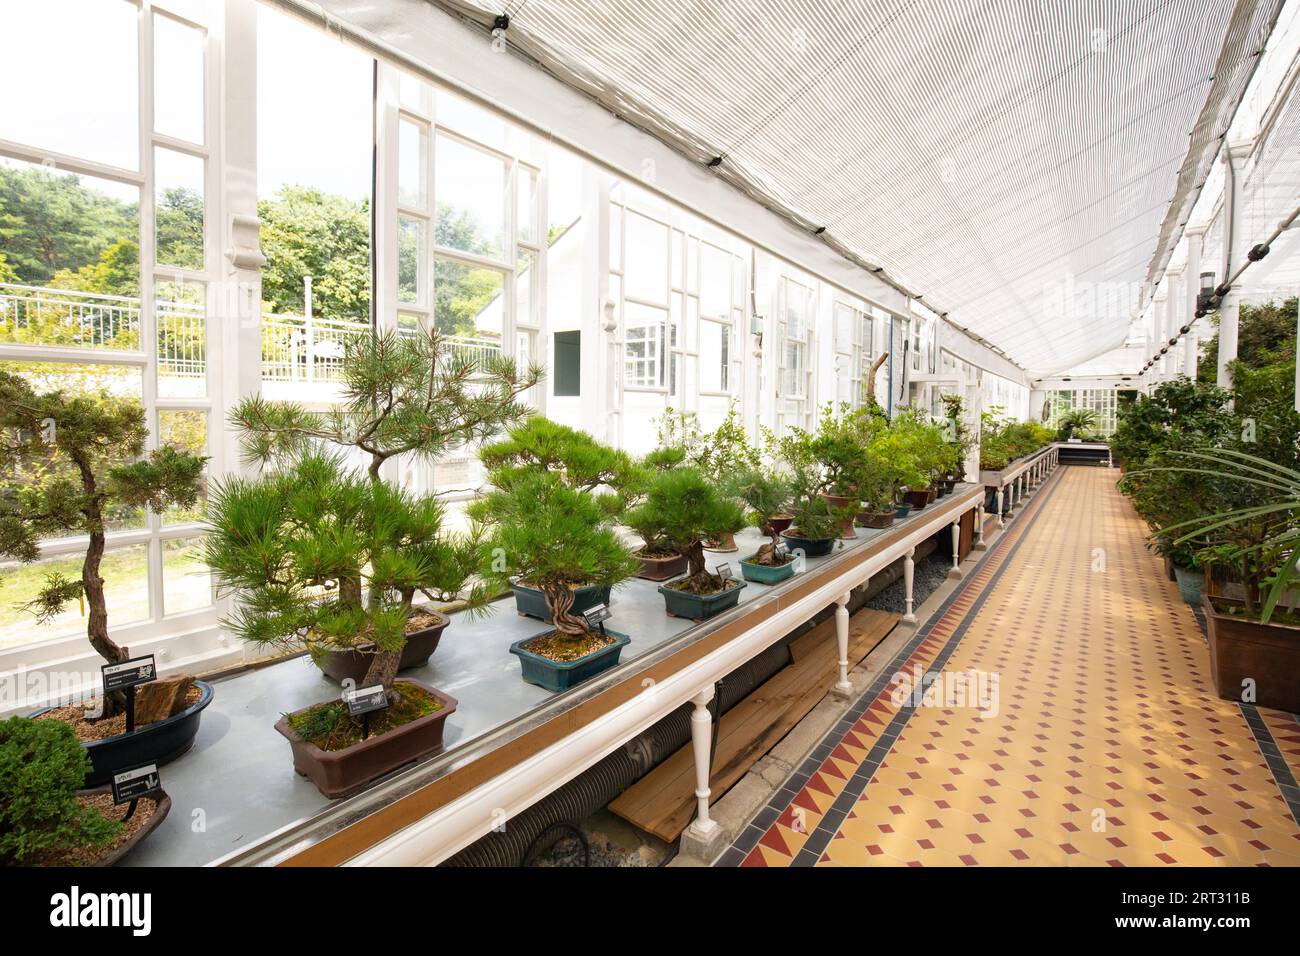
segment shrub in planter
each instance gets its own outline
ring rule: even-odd
[[[789,508],[793,519],[792,525],[782,534],[791,548],[802,552],[808,556],[820,556],[828,554],[833,550],[839,537],[839,522],[828,503],[817,491],[817,480],[805,468],[796,467],[791,474],[791,496]]]
[[[314,655],[355,651],[371,655],[361,685],[381,685],[389,706],[380,716],[365,721],[349,716],[344,701],[331,701],[287,716],[275,726],[291,743],[296,768],[331,798],[356,791],[376,777],[441,748],[443,724],[457,704],[449,695],[413,681],[398,681],[415,594],[442,601],[458,594],[481,563],[478,540],[443,530],[443,508],[435,496],[409,493],[382,480],[385,463],[400,455],[435,461],[450,450],[487,439],[529,415],[521,396],[541,379],[537,367],[521,372],[506,358],[483,363],[453,354],[435,329],[414,335],[376,334],[349,343],[342,368],[343,403],[332,413],[318,413],[294,403],[245,398],[230,416],[241,430],[246,455],[266,468],[261,477],[227,479],[215,494],[206,555],[220,586],[237,594],[236,612],[224,622],[240,637],[257,645],[297,647],[305,643]],[[364,455],[366,470],[354,471],[330,445]],[[470,605],[481,604],[486,596],[480,585],[470,590]]]
[[[48,537],[86,535],[87,543],[78,580],[52,572],[34,598],[24,606],[42,623],[54,620],[70,601],[85,601],[88,643],[108,665],[129,660],[131,652],[111,639],[102,567],[109,520],[147,509],[159,515],[168,507],[194,508],[203,483],[204,459],[165,446],[144,454],[148,430],[142,405],[108,393],[72,394],[57,390],[39,393],[21,376],[0,371],[0,437],[6,450],[0,465],[0,556],[32,563],[40,558],[39,540]],[[162,750],[156,722],[109,737],[89,725],[103,721],[120,721],[126,698],[120,693],[107,695],[92,718],[90,709],[67,708],[51,712],[51,717],[68,715],[81,735],[95,742],[94,777],[102,780],[126,766],[169,759],[187,748],[198,728],[198,709],[186,727],[189,735],[182,745],[173,741]],[[168,717],[195,702],[181,699]]]
[[[676,411],[670,408],[658,421],[658,435],[661,448],[679,450],[683,463],[696,468],[719,488],[730,488],[734,477],[739,473],[760,467],[762,460],[761,452],[749,440],[740,417],[737,403],[732,402],[724,419],[713,432],[701,431],[696,413]],[[706,541],[707,550],[731,552],[737,550],[734,534],[728,533],[719,539]]]
[[[699,619],[713,615],[735,604],[744,585],[741,581],[723,578],[707,570],[704,549],[704,541],[739,531],[746,523],[740,505],[720,491],[697,469],[683,468],[658,473],[649,488],[644,502],[629,515],[628,522],[633,527],[648,525],[658,528],[673,548],[687,558],[686,577],[660,588],[670,613]]]
[[[101,793],[79,792],[92,765],[71,727],[63,722],[14,717],[0,723],[0,866],[105,864],[122,855],[155,828],[165,814],[164,798],[142,798],[130,827],[104,814],[112,799]]]
[[[785,478],[767,473],[757,467],[743,470],[733,478],[730,487],[731,492],[750,509],[752,522],[770,539],[753,554],[741,561],[742,573],[747,580],[770,584],[786,579],[794,573],[793,556],[780,553],[780,533],[793,524],[793,516],[789,514],[790,484]]]
[[[578,588],[608,589],[636,575],[641,566],[611,525],[611,517],[589,493],[571,487],[555,473],[541,471],[516,476],[507,487],[495,489],[471,506],[470,516],[490,526],[480,573],[488,585],[504,585],[513,576],[531,582],[542,594],[553,629],[512,646],[511,651],[520,657],[524,679],[558,691],[616,664],[627,635],[593,628],[574,606]]]

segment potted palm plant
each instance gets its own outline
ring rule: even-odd
[[[0,555],[26,563],[39,560],[41,538],[85,535],[87,544],[77,580],[53,572],[26,607],[41,624],[55,619],[69,602],[85,601],[87,640],[107,665],[124,663],[132,655],[109,634],[109,613],[102,570],[109,520],[116,515],[137,513],[146,508],[159,515],[170,506],[193,508],[203,483],[204,459],[165,446],[145,453],[148,430],[142,405],[108,393],[70,394],[60,390],[39,392],[20,376],[0,370],[0,433],[5,453],[0,463]],[[213,699],[212,685],[186,676],[168,681],[177,691],[156,712],[136,714],[138,726],[128,729],[122,692],[106,694],[96,706],[52,708],[37,716],[69,721],[91,756],[90,786],[108,781],[117,771],[147,763],[163,763],[189,750],[198,731],[202,711]]]
[[[751,519],[769,539],[753,554],[741,561],[742,574],[746,580],[771,585],[786,579],[794,573],[794,559],[782,545],[780,534],[792,524],[794,518],[786,512],[791,494],[789,482],[781,476],[770,474],[758,468],[748,468],[734,477],[730,486],[733,494],[751,510]]]
[[[746,522],[740,505],[717,489],[704,475],[693,467],[657,473],[644,499],[628,517],[629,526],[656,526],[674,549],[687,558],[686,576],[659,588],[670,615],[700,620],[713,616],[735,605],[745,582],[716,574],[707,569],[704,548],[705,541],[743,528]]]
[[[585,587],[607,595],[612,587],[636,575],[641,566],[612,526],[613,517],[594,496],[567,483],[560,475],[550,471],[533,471],[515,475],[471,506],[470,516],[490,527],[480,573],[489,586],[502,585],[511,580],[526,580],[541,593],[545,605],[544,618],[553,626],[541,634],[514,643],[509,650],[520,659],[523,679],[553,691],[563,691],[615,665],[630,639],[626,634],[590,622],[583,610],[578,609],[577,596]]]
[[[435,329],[414,335],[372,334],[349,344],[342,368],[343,403],[330,413],[317,413],[294,403],[248,398],[230,416],[241,431],[246,456],[264,467],[257,477],[234,476],[218,484],[212,505],[206,558],[222,588],[237,595],[236,611],[224,623],[241,638],[259,646],[306,648],[328,670],[331,656],[361,657],[360,686],[382,688],[381,711],[357,715],[346,700],[327,701],[285,716],[275,727],[290,742],[296,768],[330,798],[354,793],[375,778],[441,748],[444,723],[457,702],[442,691],[395,675],[411,660],[404,654],[413,632],[416,594],[437,602],[455,597],[482,562],[477,539],[445,531],[443,507],[435,495],[410,492],[384,481],[385,464],[402,455],[433,462],[449,451],[487,439],[528,416],[521,396],[541,379],[537,367],[520,372],[509,359],[482,361],[453,353]],[[481,584],[470,589],[470,606],[486,600]],[[362,471],[351,466],[358,456],[367,463]]]
[[[639,481],[636,465],[626,453],[598,442],[588,434],[539,416],[535,416],[511,429],[505,438],[482,447],[479,458],[488,470],[490,484],[501,491],[510,491],[521,481],[540,471],[553,475],[571,489],[593,496],[603,516],[610,519],[620,518]],[[545,593],[531,580],[518,578],[508,584],[514,593],[518,613],[550,622],[551,618]],[[610,586],[588,583],[575,586],[571,614],[579,615],[591,607],[610,602]]]

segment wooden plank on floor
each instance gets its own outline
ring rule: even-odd
[[[710,786],[712,802],[718,799],[822,700],[838,676],[834,618],[808,631],[791,644],[793,663],[780,671],[721,717]],[[670,756],[608,806],[611,812],[670,843],[678,838],[692,818],[695,810],[693,753],[689,743]],[[864,609],[850,617],[849,666],[857,665],[892,629],[900,618],[893,613]]]

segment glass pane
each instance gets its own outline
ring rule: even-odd
[[[425,297],[424,265],[426,261],[425,224],[423,220],[403,216],[399,217],[398,230],[398,299],[402,302],[418,303],[424,301]]]
[[[455,130],[467,138],[505,152],[507,145],[507,123],[497,114],[484,109],[455,94],[439,89],[436,94],[437,123]]]
[[[702,262],[701,267],[703,272],[700,290],[700,307],[702,315],[723,317],[727,316],[732,306],[731,295],[731,282],[732,276],[731,255],[716,247],[704,242],[701,248]]]
[[[199,536],[161,541],[163,568],[163,593],[164,613],[169,615],[210,607],[213,602],[213,591],[210,571],[202,560],[202,547],[203,537]]]
[[[158,339],[158,394],[164,398],[187,397],[202,397],[206,395],[206,288],[203,283],[160,281],[155,286],[155,309]]]
[[[137,350],[140,346],[138,212],[139,188],[0,158],[0,237],[0,341],[54,346]]]
[[[3,6],[4,51],[0,58],[0,89],[7,91],[0,115],[0,138],[125,168],[138,169],[139,155],[137,7],[129,3],[107,3],[102,0],[6,0]]]
[[[683,264],[683,247],[685,240],[683,234],[678,230],[673,230],[671,238],[671,284],[674,289],[684,289]]]
[[[516,212],[516,223],[519,240],[523,242],[534,242],[538,240],[536,224],[537,218],[537,173],[526,167],[520,166],[517,171]]]
[[[437,201],[437,221],[435,241],[440,246],[500,259],[504,252],[507,169],[503,160],[446,136],[437,136],[435,147],[435,193]]]
[[[90,398],[102,403],[117,405],[129,400],[139,406],[142,401],[143,375],[140,367],[103,365],[91,363],[0,362],[0,369],[26,378],[39,393],[60,390],[71,396]],[[144,523],[144,509],[122,506],[111,510],[107,517],[108,530],[124,530],[142,527]],[[59,461],[33,467],[25,479],[34,483],[61,478],[77,478],[70,463]]]
[[[622,247],[622,227],[624,215],[623,207],[611,204],[610,211],[609,244],[609,255],[610,269],[623,272]]]
[[[662,353],[669,315],[667,311],[635,303],[627,302],[624,309],[626,330],[625,337],[625,373],[628,386],[657,387],[663,383]]]
[[[726,390],[727,385],[728,341],[728,330],[725,325],[707,320],[700,323],[700,387],[702,391],[720,392]]]
[[[808,325],[808,308],[810,301],[809,290],[799,284],[786,280],[784,284],[785,290],[785,312],[786,334],[789,338],[802,339],[806,336]]]
[[[421,209],[427,208],[427,189],[426,185],[428,126],[402,117],[400,122],[398,167],[399,203]]]
[[[158,444],[197,456],[206,456],[208,452],[207,424],[208,412],[202,409],[191,409],[177,410],[170,409],[158,411]],[[205,470],[199,500],[191,508],[169,507],[163,515],[164,523],[170,524],[200,521],[206,516],[207,479]]]
[[[154,14],[154,125],[157,133],[198,144],[204,143],[204,36],[202,32],[163,15]]]
[[[155,168],[155,228],[156,244],[155,257],[158,264],[200,270],[204,268],[204,162],[201,158],[157,147],[154,154]]]
[[[430,106],[432,90],[428,85],[418,78],[405,72],[398,72],[399,101],[400,105],[426,116],[431,112]]]
[[[629,210],[627,214],[626,233],[625,295],[667,305],[669,277],[668,227]]]
[[[468,265],[447,259],[436,259],[435,264],[434,287],[435,324],[439,330],[459,336],[490,339],[492,348],[499,350],[504,302],[504,274],[494,269]]]
[[[84,554],[70,554],[46,558],[26,565],[9,562],[0,563],[0,573],[4,578],[4,600],[0,602],[0,649],[84,633],[86,626],[85,609],[80,601],[72,601],[51,621],[38,625],[32,615],[18,606],[32,601],[44,584],[48,575],[55,574],[75,580],[80,578]],[[106,600],[109,611],[110,629],[149,619],[149,602],[146,546],[142,544],[109,549],[101,561],[100,572],[105,581]]]
[[[515,297],[515,322],[520,325],[532,326],[539,322],[535,312],[536,295],[535,288],[538,272],[536,268],[536,254],[527,250],[520,250],[517,262],[515,281],[516,286]]]

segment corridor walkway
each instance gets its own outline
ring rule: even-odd
[[[1144,526],[1114,486],[1117,470],[1067,466],[1040,489],[929,626],[921,630],[831,734],[721,858],[721,865],[1300,865],[1300,724],[1295,716],[1222,700],[1213,691],[1205,641],[1197,621],[1144,543]],[[973,671],[964,687],[949,679],[940,701],[909,696],[893,676],[942,671],[947,675]]]

